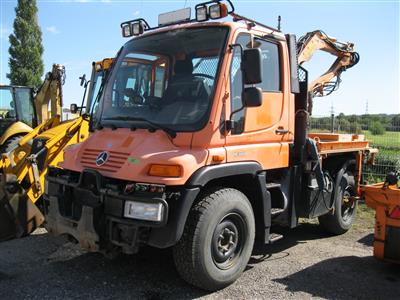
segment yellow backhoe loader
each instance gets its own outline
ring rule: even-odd
[[[23,136],[29,133],[40,124],[48,119],[57,115],[61,115],[62,101],[62,86],[65,80],[65,67],[59,64],[53,64],[52,71],[47,73],[44,81],[36,94],[34,93],[34,89],[30,87],[14,86],[0,85],[0,152],[9,152],[21,140]],[[49,104],[51,101],[51,108],[49,112]]]
[[[20,139],[7,153],[3,153],[0,165],[2,172],[0,184],[0,241],[24,236],[32,232],[35,228],[43,223],[42,204],[40,200],[45,189],[44,180],[48,166],[56,166],[63,158],[63,152],[66,147],[85,140],[89,134],[88,121],[90,117],[89,113],[103,81],[112,63],[112,59],[107,59],[93,64],[92,75],[88,82],[82,76],[82,83],[86,86],[81,108],[75,104],[71,104],[71,112],[76,113],[80,110],[80,116],[74,119],[61,122],[59,114],[46,120]],[[83,106],[87,89],[88,95],[85,107]],[[57,91],[56,95],[61,95],[61,91]]]

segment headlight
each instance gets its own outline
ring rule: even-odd
[[[148,221],[159,222],[163,221],[164,206],[161,202],[155,203],[149,203],[133,201],[126,201],[124,211],[124,217],[128,218]]]

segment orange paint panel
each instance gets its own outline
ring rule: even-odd
[[[88,138],[82,147],[74,145],[65,150],[65,160],[59,166],[67,169],[81,172],[86,168],[94,169],[98,171],[106,177],[117,178],[130,181],[156,183],[174,185],[183,185],[191,175],[199,168],[205,165],[208,157],[208,152],[205,148],[192,150],[188,147],[178,147],[173,144],[167,134],[161,131],[151,133],[147,130],[142,129],[134,131],[127,129],[120,129],[113,131],[110,129],[102,129],[101,131],[97,131]],[[178,177],[168,177],[148,176],[149,167],[153,164],[177,165],[181,167],[183,173]],[[101,166],[96,166],[96,158],[103,151],[109,152],[109,159]],[[127,140],[131,141],[128,145]]]
[[[279,168],[288,167],[289,163],[289,145],[284,143],[266,143],[262,144],[257,144],[229,146],[226,147],[227,153],[227,162],[252,161],[256,161],[260,163],[263,169],[274,169]]]
[[[274,125],[280,121],[283,107],[283,93],[274,93],[270,92],[266,93],[264,91],[263,96],[263,104],[259,107],[251,108],[247,108],[246,113],[245,131],[248,132],[254,131],[270,127]]]

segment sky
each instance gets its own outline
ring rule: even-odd
[[[279,14],[282,19],[282,29],[284,33],[294,33],[299,37],[305,33],[319,29],[343,42],[353,42],[361,58],[359,64],[343,73],[340,88],[330,96],[316,99],[314,103],[313,114],[317,116],[329,115],[332,108],[335,114],[343,113],[348,114],[381,113],[400,114],[400,102],[399,91],[400,81],[399,72],[400,0],[364,1],[355,0],[351,1],[333,0],[320,1],[272,0],[238,0],[234,2],[237,13],[275,27]],[[152,26],[157,24],[158,14],[191,6],[193,18],[194,6],[201,1],[179,0],[166,1],[140,0],[37,0],[38,8],[38,19],[43,36],[45,72],[50,71],[53,63],[60,63],[66,66],[66,82],[63,87],[64,105],[68,108],[70,103],[81,103],[84,89],[79,85],[79,76],[85,73],[89,77],[91,70],[91,62],[101,60],[107,57],[114,57],[119,49],[127,40],[121,37],[120,23],[140,17],[145,18]],[[8,63],[9,57],[8,52],[9,44],[8,37],[12,30],[17,0],[0,0],[0,84],[9,84],[6,75],[9,71]],[[327,69],[335,58],[326,54],[317,53],[306,66],[312,79]]]

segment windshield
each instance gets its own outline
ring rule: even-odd
[[[178,29],[131,40],[124,47],[113,70],[102,94],[95,122],[100,122],[102,126],[129,127],[146,127],[150,124],[157,124],[176,131],[195,131],[203,127],[207,121],[217,80],[217,74],[228,29],[224,27],[208,27],[206,28]]]

